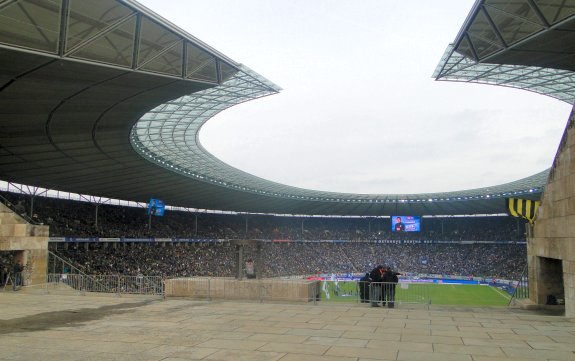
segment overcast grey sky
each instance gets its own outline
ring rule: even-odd
[[[205,148],[230,165],[267,179],[294,186],[329,191],[357,193],[412,193],[450,191],[495,185],[529,176],[550,166],[558,146],[571,107],[554,99],[520,90],[484,85],[433,81],[431,76],[447,45],[453,41],[473,4],[473,0],[363,0],[359,1],[289,0],[204,0],[140,0],[144,5],[236,61],[246,65],[283,88],[281,93],[230,108],[210,120],[201,130],[200,139]]]

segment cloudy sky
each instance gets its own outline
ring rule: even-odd
[[[200,139],[205,148],[230,165],[267,179],[294,186],[329,191],[357,193],[412,193],[450,191],[495,185],[523,178],[550,167],[571,107],[554,99],[524,91],[493,86],[433,81],[431,76],[447,45],[454,39],[473,4],[474,0],[365,0],[359,1],[327,0],[204,0],[139,0],[146,6],[236,61],[246,65],[283,88],[281,93],[231,108],[211,119],[202,129]]]

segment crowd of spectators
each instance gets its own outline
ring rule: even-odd
[[[382,263],[402,272],[453,275],[517,278],[526,264],[526,244],[385,244],[370,242],[375,240],[462,241],[499,241],[508,242],[525,241],[523,222],[515,218],[502,216],[422,218],[421,232],[391,233],[391,219],[380,217],[352,218],[320,217],[295,217],[264,215],[197,213],[178,211],[166,211],[164,217],[153,217],[151,229],[148,225],[148,216],[145,208],[126,207],[41,197],[35,197],[33,212],[29,196],[11,193],[2,193],[19,212],[25,212],[38,222],[50,225],[50,237],[161,238],[222,240],[218,242],[191,243],[183,242],[142,242],[109,244],[101,243],[82,244],[74,243],[69,247],[57,249],[58,254],[81,266],[86,273],[99,274],[159,275],[169,277],[204,276],[233,276],[235,249],[227,240],[234,239],[254,239],[265,240],[256,266],[263,276],[311,275],[321,273],[333,273],[364,272]],[[256,250],[246,247],[246,258],[257,258]],[[337,240],[346,242],[294,242],[297,240]]]
[[[525,241],[525,231],[524,222],[517,218],[502,216],[423,218],[421,224],[421,232],[391,233],[391,219],[380,217],[343,218],[329,217],[293,217],[283,216],[184,212],[166,210],[164,217],[152,217],[151,228],[148,224],[149,218],[146,209],[105,204],[96,205],[91,203],[42,197],[35,197],[33,211],[30,212],[30,196],[4,192],[2,195],[37,221],[50,226],[50,237],[72,237],[145,238],[149,237],[162,238],[258,239],[281,240],[384,240],[388,239],[405,240],[466,241]]]
[[[74,265],[81,265],[81,271],[87,274],[108,275],[136,275],[174,277],[207,276],[222,277],[233,276],[234,265],[232,248],[226,241],[225,243],[205,244],[206,243],[189,244],[183,243],[164,246],[159,243],[136,243],[114,248],[109,245],[99,244],[91,244],[88,250],[84,246],[70,247],[66,250],[57,250],[55,254]]]
[[[403,273],[453,275],[518,279],[524,269],[527,257],[525,244],[379,244],[365,242],[351,243],[341,243],[263,242],[261,248],[259,258],[255,247],[245,246],[243,258],[255,260],[255,266],[263,277],[294,276],[334,273],[364,273],[379,264],[385,264]],[[115,247],[111,244],[93,243],[87,247],[81,243],[65,248],[61,246],[55,253],[76,264],[83,265],[84,272],[91,274],[115,274],[175,277],[204,276],[230,277],[234,275],[236,247],[228,242],[206,243],[160,243],[143,242],[130,244],[118,243]]]

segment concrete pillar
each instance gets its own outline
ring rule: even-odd
[[[258,242],[256,246],[256,257],[254,270],[256,275],[256,278],[259,279],[261,278],[261,272],[262,258],[261,256],[262,246],[261,242]]]
[[[236,278],[241,280],[243,277],[243,245],[236,245],[236,259],[237,269]]]

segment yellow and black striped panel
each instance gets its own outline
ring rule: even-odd
[[[508,198],[507,201],[507,207],[509,214],[515,217],[521,217],[527,219],[530,223],[534,222],[535,218],[540,202],[526,199]]]

